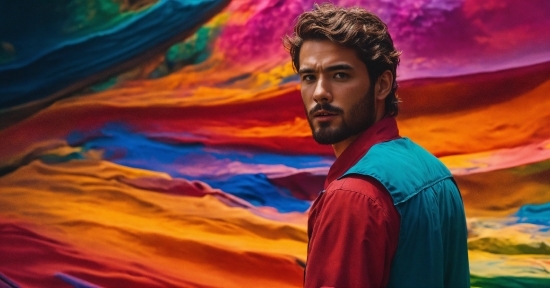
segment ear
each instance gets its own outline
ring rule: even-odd
[[[378,100],[385,100],[385,99],[389,94],[392,88],[393,76],[393,75],[390,70],[385,70],[379,77],[375,85],[375,98]]]

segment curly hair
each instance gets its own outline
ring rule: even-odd
[[[285,48],[289,51],[295,71],[299,71],[299,60],[300,48],[306,40],[328,40],[340,45],[354,49],[357,53],[358,57],[367,67],[371,83],[375,83],[382,73],[388,70],[393,74],[392,88],[385,101],[385,114],[389,116],[397,116],[399,99],[396,93],[398,87],[396,79],[396,70],[400,61],[399,57],[401,53],[396,50],[386,24],[376,15],[364,9],[356,7],[348,8],[337,7],[332,4],[315,5],[312,11],[305,12],[299,16],[294,28],[294,36],[286,35],[283,40]]]

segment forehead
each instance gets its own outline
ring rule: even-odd
[[[365,66],[363,62],[359,59],[355,50],[332,42],[328,40],[305,40],[300,49],[299,60],[300,69],[305,68],[317,68],[335,64],[347,64],[358,69],[362,66]]]

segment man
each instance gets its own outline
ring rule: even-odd
[[[399,137],[395,116],[398,114],[396,72],[400,54],[395,48],[386,26],[376,15],[359,8],[346,9],[326,4],[304,13],[298,18],[293,35],[285,37],[285,46],[290,52],[294,66],[300,76],[302,97],[314,139],[321,144],[332,144],[337,159],[329,171],[324,189],[310,208],[308,226],[309,242],[305,278],[305,287],[469,287],[469,273],[467,249],[467,231],[463,205],[460,193],[448,169],[436,158],[408,139]]]

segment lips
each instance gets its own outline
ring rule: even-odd
[[[319,111],[314,114],[315,117],[324,116],[336,115],[336,113],[334,113],[322,110],[323,111]]]
[[[310,110],[308,114],[310,120],[318,122],[331,122],[338,116],[344,113],[344,112],[341,108],[334,106],[329,103],[325,102],[321,103],[317,103],[317,105]]]
[[[322,122],[331,122],[338,114],[338,113],[326,111],[327,110],[320,110],[322,111],[318,111],[313,114],[313,120],[314,118],[316,122],[324,123]]]
[[[321,117],[334,116],[338,115],[338,114],[334,112],[330,112],[325,110],[321,110],[316,112],[315,112],[313,116],[316,117]]]

